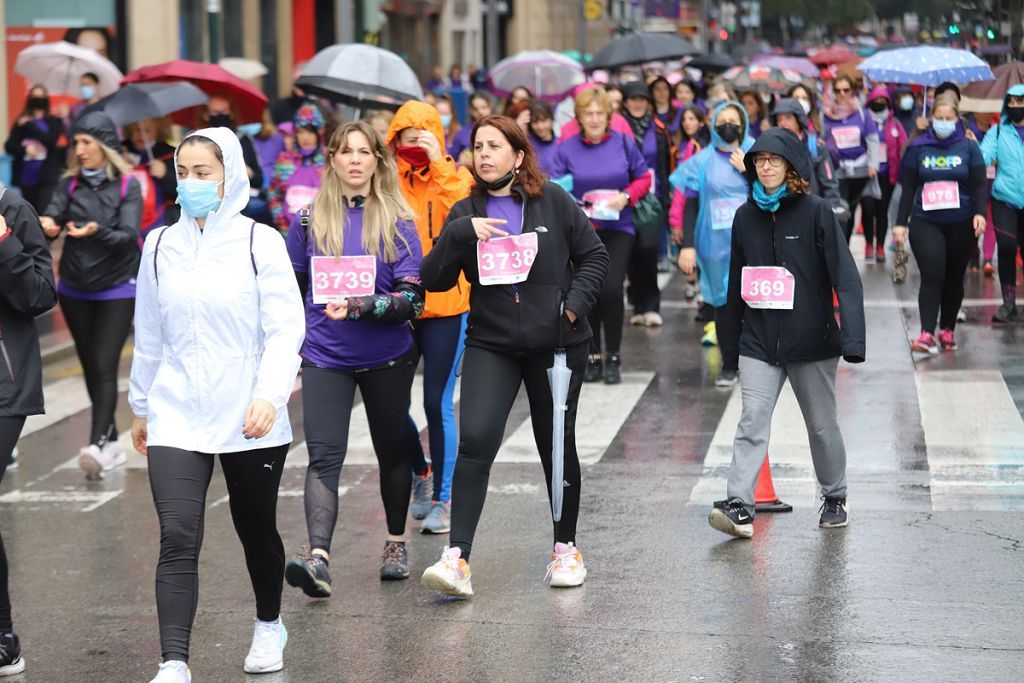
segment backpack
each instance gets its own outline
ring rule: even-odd
[[[169,226],[159,233],[154,250],[153,259],[155,282],[159,285],[158,260],[158,255],[161,241],[165,233],[173,226]],[[258,277],[258,268],[255,260],[253,248],[254,240],[254,234],[256,222],[252,221],[250,228],[249,247],[250,259],[254,277]]]

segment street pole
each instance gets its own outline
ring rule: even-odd
[[[586,36],[587,22],[585,14],[585,4],[586,0],[578,0],[578,47],[580,63],[583,64],[586,47]]]
[[[498,5],[498,0],[487,0],[486,5],[487,16],[485,22],[485,28],[487,36],[486,53],[485,57],[486,61],[486,66],[488,70],[494,66],[499,60],[499,45],[498,40],[499,36]]]
[[[207,0],[209,46],[211,63],[217,63],[220,56],[220,42],[219,38],[220,20],[220,16],[222,9],[222,5],[221,0]]]

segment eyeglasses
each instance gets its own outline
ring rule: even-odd
[[[852,89],[850,88],[834,88],[834,92],[837,94],[842,93],[848,93],[852,91]]]
[[[755,167],[759,167],[766,168],[764,167],[778,168],[781,166],[784,160],[782,156],[755,156],[753,160]]]

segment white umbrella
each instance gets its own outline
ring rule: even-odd
[[[547,372],[552,394],[553,407],[552,426],[552,450],[551,499],[553,520],[557,523],[561,519],[563,500],[564,472],[564,453],[565,415],[572,372],[567,366],[565,349],[559,349],[554,354],[553,366]]]
[[[265,65],[257,60],[237,57],[226,57],[218,60],[218,65],[234,75],[246,80],[258,78],[266,75],[270,72]]]
[[[491,68],[487,75],[496,94],[507,98],[516,87],[527,87],[535,97],[557,100],[572,91],[574,87],[586,81],[582,66],[574,60],[561,54],[547,50],[521,52],[500,61]]]
[[[416,74],[404,60],[394,53],[384,49],[364,44],[337,44],[321,50],[305,66],[295,84],[307,92],[359,107],[375,104],[397,109],[399,105],[410,99],[422,99],[423,91]]]
[[[58,93],[77,96],[81,77],[86,73],[92,72],[99,78],[98,93],[102,97],[118,90],[123,74],[113,63],[94,50],[63,41],[32,46],[23,50],[18,54],[14,70],[32,84],[44,86],[51,94]]]

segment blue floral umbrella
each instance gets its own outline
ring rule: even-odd
[[[992,71],[986,62],[966,50],[927,46],[920,46],[879,52],[858,65],[858,69],[874,83],[893,83],[935,86],[947,81],[960,84],[994,79]]]

